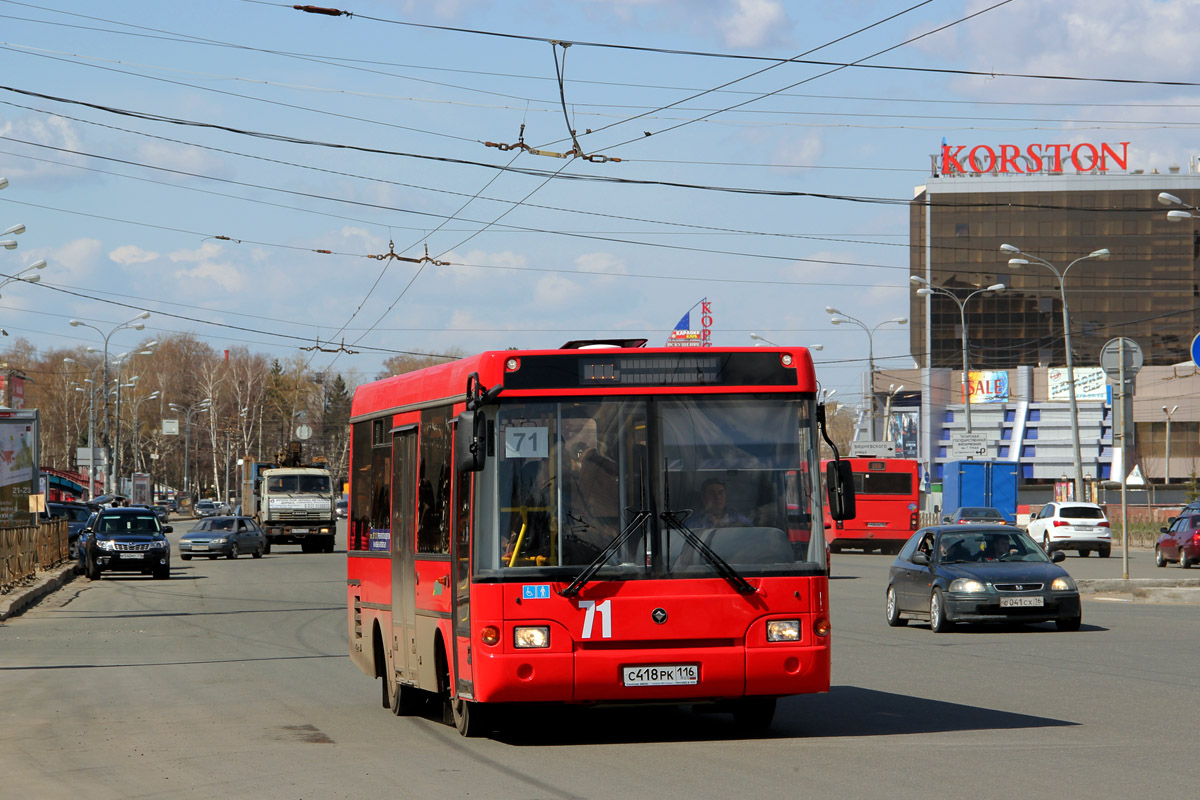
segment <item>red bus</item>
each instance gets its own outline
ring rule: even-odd
[[[854,482],[856,513],[853,519],[826,522],[826,535],[831,551],[836,553],[845,548],[862,548],[865,552],[878,551],[895,555],[919,527],[919,516],[921,504],[919,462],[914,459],[850,457],[842,460],[849,463]]]
[[[381,679],[381,703],[398,715],[413,713],[432,698],[463,735],[486,735],[518,704],[677,703],[719,705],[745,727],[769,726],[779,696],[827,691],[830,684],[830,622],[820,490],[818,440],[825,432],[811,357],[804,348],[645,349],[643,339],[598,346],[572,342],[558,350],[490,352],[360,386],[353,401],[348,536],[348,633],[351,659],[368,675]],[[835,468],[829,478],[835,514],[853,513],[848,470]]]

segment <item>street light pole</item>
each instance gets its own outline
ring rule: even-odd
[[[969,376],[969,358],[967,326],[965,312],[967,302],[975,295],[990,292],[1003,292],[1007,287],[1003,284],[999,283],[971,292],[961,299],[955,294],[944,288],[931,286],[928,281],[918,276],[911,276],[910,281],[922,286],[916,293],[928,298],[935,294],[948,297],[956,303],[960,311],[961,342],[962,348],[962,383],[966,432],[972,432],[970,387]]]
[[[864,330],[868,336],[868,363],[869,371],[866,401],[868,405],[871,431],[871,440],[875,442],[877,434],[877,415],[874,384],[875,367],[873,349],[873,336],[876,331],[885,324],[894,323],[900,325],[908,324],[907,317],[898,317],[885,320],[879,323],[872,328],[861,320],[833,307],[827,306],[824,310],[833,316],[830,323],[836,325],[848,323],[856,325]]]
[[[1009,258],[1009,267],[1014,269],[1033,263],[1046,267],[1056,276],[1060,290],[1068,384],[1069,413],[1071,424],[1073,455],[1075,500],[1080,500],[1083,495],[1083,476],[1078,419],[1078,408],[1076,396],[1068,306],[1065,291],[1065,278],[1071,267],[1080,262],[1091,259],[1106,260],[1112,255],[1107,248],[1098,249],[1087,255],[1076,259],[1060,272],[1053,264],[1041,258],[1025,252],[1010,244],[1001,244],[1000,251],[1021,256]]]
[[[152,316],[149,311],[145,311],[131,319],[115,327],[106,334],[100,328],[77,319],[70,319],[69,324],[73,327],[86,327],[96,331],[103,337],[103,385],[105,390],[104,425],[104,445],[108,454],[109,468],[106,477],[106,490],[112,492],[113,480],[112,456],[109,424],[110,416],[109,397],[107,389],[108,383],[108,346],[110,337],[118,331],[124,329],[144,330],[145,326],[142,321]]]
[[[1165,405],[1161,408],[1166,417],[1166,434],[1165,457],[1165,471],[1164,485],[1170,485],[1171,434],[1171,428],[1172,416],[1178,410],[1178,405],[1173,406],[1169,411]]]
[[[140,440],[139,419],[140,406],[146,401],[160,397],[160,391],[156,390],[149,395],[134,399],[131,403],[133,406],[133,444],[132,448],[133,458],[133,472],[139,471]]]
[[[88,494],[90,499],[94,491],[95,469],[94,457],[95,447],[95,433],[94,402],[96,387],[93,378],[100,366],[98,365],[91,370],[88,378],[83,379],[83,383],[88,385],[87,389],[77,385],[75,391],[80,392],[87,391],[89,407],[88,418],[88,470],[87,474],[89,479]],[[78,364],[77,360],[69,357],[64,357],[63,362],[67,364]]]
[[[169,407],[176,412],[185,414],[185,445],[184,468],[184,492],[190,492],[190,431],[191,421],[194,414],[209,409],[211,405],[211,398],[206,398],[188,406],[180,406],[174,403],[168,403]]]

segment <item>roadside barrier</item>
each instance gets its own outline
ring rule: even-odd
[[[47,569],[68,560],[68,524],[66,519],[55,519],[32,526],[0,528],[0,594],[6,594],[19,585],[33,580],[37,571]]]

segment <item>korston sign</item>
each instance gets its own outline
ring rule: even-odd
[[[1077,144],[1029,144],[1023,149],[1015,144],[1001,144],[995,147],[984,144],[974,146],[942,144],[940,173],[946,175],[969,173],[982,173],[1021,174],[1042,172],[1061,173],[1067,165],[1083,173],[1094,170],[1127,169],[1129,142],[1091,144],[1086,142]]]

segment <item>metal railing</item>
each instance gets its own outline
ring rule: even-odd
[[[43,570],[65,562],[68,558],[68,523],[66,519],[56,519],[31,526],[0,528],[0,594],[7,594],[19,585],[32,581],[38,570]]]

